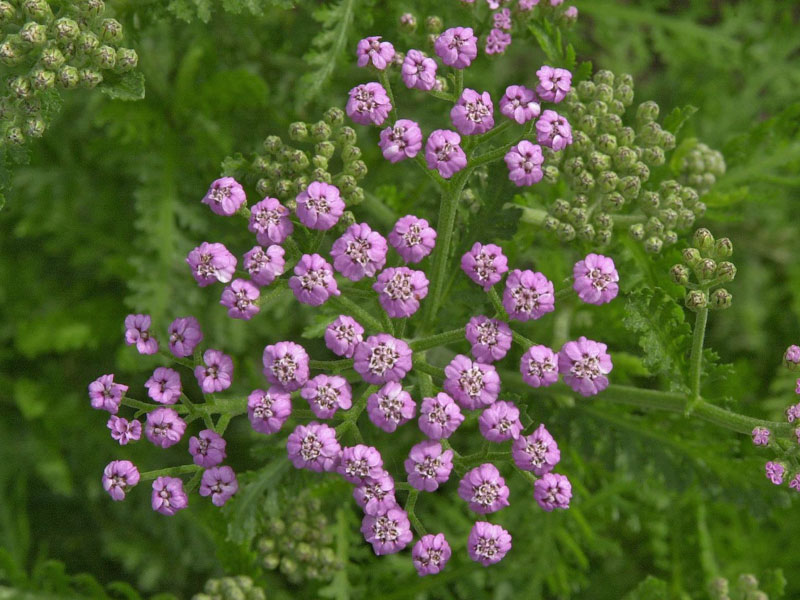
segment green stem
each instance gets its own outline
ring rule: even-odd
[[[360,320],[364,325],[368,325],[373,329],[377,331],[383,331],[383,327],[380,321],[373,316],[373,315],[351,300],[343,295],[338,296],[331,296],[328,301],[342,311],[349,312]]]
[[[690,386],[691,394],[686,407],[687,414],[691,412],[700,400],[700,391],[702,368],[702,360],[704,340],[707,322],[708,312],[708,308],[702,308],[697,313],[693,333],[693,340],[689,362],[690,372]]]
[[[413,360],[414,367],[418,370],[422,372],[442,380],[445,378],[444,370],[427,363],[422,356],[415,354]]]
[[[146,412],[150,412],[163,406],[159,404],[150,404],[136,400],[124,396],[121,400],[122,405],[137,409]],[[187,414],[189,411],[185,406],[180,405],[171,407],[180,414]]]
[[[312,369],[326,371],[339,372],[353,367],[353,359],[341,359],[339,360],[309,360],[311,370]]]
[[[504,122],[485,133],[479,136],[474,137],[476,146],[480,145],[501,134],[507,130],[512,126],[512,120],[505,120]]]
[[[159,349],[158,354],[167,359],[180,365],[193,370],[195,366],[193,362],[185,358],[176,357],[172,353],[167,351],[163,349]]]
[[[512,341],[522,348],[526,350],[535,344],[534,342],[516,331],[512,329]]]
[[[405,509],[414,528],[418,536],[422,537],[426,534],[426,530],[415,513],[415,507],[417,498],[419,493],[418,490],[412,488],[408,493],[408,495],[405,506]]]
[[[547,215],[545,210],[526,207],[522,207],[522,214],[520,218],[521,222],[538,226],[542,226]],[[618,217],[615,214],[615,222]],[[514,206],[518,206],[515,203]]]
[[[454,97],[456,102],[460,98],[463,91],[463,69],[455,69],[455,84]]]
[[[140,474],[140,482],[154,480],[162,476],[171,476],[171,477],[194,473],[195,473],[203,468],[198,465],[193,464],[189,465],[183,465],[175,467],[171,467],[158,470],[144,472]]]
[[[414,340],[409,345],[414,352],[422,351],[460,341],[465,340],[465,332],[464,328],[458,328],[435,335]]]
[[[428,177],[440,188],[444,189],[447,183],[445,179],[441,177],[437,171],[429,169],[425,160],[423,153],[418,153],[414,160],[421,168]]]
[[[508,320],[508,316],[503,305],[501,300],[497,292],[494,287],[491,287],[488,292],[489,298],[499,317],[505,320]]]
[[[397,107],[389,79],[387,70],[380,70],[379,73],[379,79],[381,84],[385,89],[390,100],[392,107],[392,118],[395,123],[397,122]]]

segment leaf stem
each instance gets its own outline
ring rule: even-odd
[[[465,332],[464,328],[458,328],[438,334],[413,340],[409,345],[414,352],[422,351],[460,341],[465,340]]]
[[[691,394],[687,402],[686,408],[687,414],[690,414],[700,400],[700,389],[702,369],[702,360],[704,340],[707,322],[708,312],[708,308],[705,307],[697,311],[693,333],[693,339],[689,362],[690,374],[689,372]]]
[[[140,482],[154,480],[162,476],[178,476],[186,474],[194,473],[202,469],[202,467],[194,464],[190,464],[150,471],[147,471],[140,474]]]

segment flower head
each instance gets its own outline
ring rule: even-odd
[[[380,384],[402,380],[412,367],[412,351],[406,342],[386,334],[380,334],[370,337],[357,345],[353,356],[354,360],[354,368],[369,384]]]
[[[509,179],[519,187],[532,185],[542,180],[543,176],[542,166],[544,159],[542,152],[541,147],[523,139],[520,143],[511,148],[506,154],[504,158],[509,172]]]
[[[419,126],[416,122],[406,119],[400,119],[392,126],[386,128],[381,131],[379,145],[382,151],[384,157],[392,163],[396,163],[407,158],[414,158],[419,152],[422,146],[422,133]]]
[[[390,243],[406,263],[417,263],[429,254],[434,248],[437,235],[435,230],[429,226],[428,221],[412,215],[406,215],[397,221],[388,238]]]
[[[510,30],[512,26],[511,16],[511,12],[508,8],[504,8],[499,12],[493,15],[494,26],[499,29]]]
[[[784,363],[788,368],[793,369],[800,367],[800,346],[796,345],[790,345],[787,349],[784,354]]]
[[[415,88],[424,91],[428,91],[434,88],[437,79],[435,79],[438,66],[435,60],[425,56],[421,51],[414,49],[410,49],[407,53],[404,59],[401,71],[403,81],[409,89]]]
[[[590,253],[582,260],[575,263],[573,270],[574,283],[573,288],[581,300],[587,303],[599,305],[609,302],[617,296],[619,289],[618,285],[619,277],[613,259],[598,254]]]
[[[448,179],[455,173],[466,167],[467,163],[466,155],[460,145],[461,139],[457,132],[449,130],[434,130],[430,135],[426,143],[425,156],[428,169],[436,169],[443,178]]]
[[[148,440],[155,445],[163,448],[167,448],[176,444],[181,440],[186,428],[186,424],[174,409],[162,407],[154,410],[148,413],[145,428],[145,434]]]
[[[232,382],[233,368],[233,362],[231,357],[218,350],[208,349],[203,353],[203,361],[205,366],[199,365],[195,368],[194,373],[199,385],[204,393],[212,393],[222,391],[229,388]]]
[[[453,467],[453,450],[443,450],[441,443],[437,441],[427,440],[417,444],[411,448],[408,458],[403,463],[408,476],[408,481],[411,486],[418,490],[431,492],[436,490],[440,485],[448,480]]]
[[[420,430],[428,437],[436,440],[448,438],[460,425],[465,419],[460,408],[448,394],[441,392],[434,397],[427,397],[423,399],[420,409],[420,415],[418,422]]]
[[[757,427],[752,430],[752,434],[753,444],[759,446],[764,446],[768,445],[770,437],[770,430],[766,428],[762,427]]]
[[[371,62],[376,69],[380,70],[385,70],[392,61],[395,55],[395,51],[393,45],[388,42],[381,42],[381,36],[371,36],[358,41],[356,53],[358,58],[357,63],[359,67],[365,67]]]
[[[472,28],[457,27],[445,30],[436,40],[434,44],[434,49],[437,55],[441,58],[443,63],[457,69],[462,69],[468,67],[477,55],[477,38],[474,34]]]
[[[398,506],[389,510],[384,514],[379,516],[365,515],[362,522],[361,531],[367,541],[371,544],[376,555],[382,555],[395,553],[401,551],[413,538],[407,513]]]
[[[188,498],[183,488],[183,483],[181,478],[162,476],[156,479],[152,485],[152,509],[167,516],[172,516],[178,511],[187,507],[188,503]]]
[[[578,340],[565,343],[558,354],[558,367],[565,383],[577,392],[584,396],[596,395],[607,387],[609,382],[607,376],[613,368],[610,355],[606,353],[607,348],[606,344],[596,342],[581,336]]]
[[[349,93],[349,98],[346,105],[346,113],[354,122],[364,125],[382,125],[392,108],[391,102],[387,93],[381,84],[374,82],[370,82],[353,87]]]
[[[799,492],[800,492],[800,473],[796,473],[789,483],[789,487]]]
[[[226,441],[217,433],[210,429],[206,429],[199,432],[198,436],[192,436],[189,440],[189,451],[193,458],[195,464],[205,468],[213,467],[219,465],[226,457]]]
[[[363,341],[364,328],[352,317],[345,315],[339,315],[326,329],[324,336],[326,345],[335,355],[351,358],[353,357],[357,345]]]
[[[540,115],[541,111],[540,105],[537,101],[534,91],[522,85],[512,85],[507,87],[504,94],[499,103],[501,114],[515,121],[521,125]]]
[[[518,437],[512,445],[512,457],[517,467],[526,471],[533,471],[538,477],[550,472],[560,460],[560,451],[555,440],[541,423],[531,435]]]
[[[419,539],[412,549],[412,557],[413,563],[420,576],[435,574],[439,573],[450,559],[452,552],[449,544],[442,533],[425,535]]]
[[[295,467],[299,469],[304,468],[317,472],[328,471],[333,471],[338,463],[342,452],[341,448],[336,438],[336,430],[326,425],[313,421],[306,425],[298,425],[289,436],[287,442],[287,450],[289,458]]]
[[[255,246],[244,255],[244,267],[248,272],[253,282],[259,286],[268,286],[280,275],[284,272],[285,264],[285,251],[281,246],[274,244],[269,246],[266,250],[259,246]]]
[[[555,473],[546,473],[534,483],[534,498],[543,510],[549,512],[556,508],[565,509],[569,507],[570,500],[572,496],[572,487],[567,477],[563,475]]]
[[[139,353],[145,355],[155,354],[158,350],[158,342],[150,332],[151,319],[150,315],[140,314],[130,314],[125,319],[125,340],[127,345],[131,345],[135,344]]]
[[[380,477],[384,471],[382,458],[378,450],[373,447],[360,444],[352,447],[343,447],[339,461],[336,468],[337,472],[349,482],[358,485],[364,483],[367,478],[374,479]]]
[[[541,273],[528,270],[515,269],[508,276],[502,300],[503,305],[511,319],[524,322],[533,319],[539,319],[545,314],[553,311],[555,298],[553,283]]]
[[[369,396],[366,405],[368,415],[373,424],[388,433],[394,432],[398,426],[403,425],[415,416],[416,405],[408,392],[403,389],[399,382],[389,382],[382,386],[381,389]]]
[[[107,426],[111,433],[112,439],[118,441],[120,445],[125,445],[132,441],[137,441],[141,438],[142,428],[140,421],[136,419],[129,420],[112,415],[108,421]]]
[[[329,297],[341,295],[331,266],[323,257],[316,254],[304,254],[294,268],[294,276],[289,279],[289,285],[299,302],[312,306],[318,306],[326,302]]]
[[[200,495],[205,497],[210,495],[215,506],[223,506],[238,490],[238,482],[232,468],[228,466],[215,466],[208,469],[203,473],[199,490]]]
[[[535,388],[542,387],[546,387],[555,383],[558,379],[558,359],[556,354],[548,347],[541,345],[531,346],[521,357],[520,366],[520,372],[525,383]]]
[[[273,385],[268,391],[257,389],[249,394],[247,408],[248,415],[252,428],[259,433],[270,434],[279,431],[291,413],[291,401],[290,394]]]
[[[545,65],[535,72],[539,80],[539,84],[536,89],[536,93],[545,101],[557,103],[562,101],[570,90],[572,75],[570,71],[562,68],[555,68]]]
[[[470,251],[464,254],[461,259],[461,267],[465,274],[476,283],[482,286],[484,291],[488,291],[492,286],[501,280],[503,274],[508,270],[506,257],[499,246],[492,244],[483,245],[479,242],[475,242]]]
[[[485,51],[488,55],[504,53],[505,49],[512,43],[512,35],[498,28],[493,28],[487,37],[485,47]]]
[[[139,482],[140,474],[136,466],[128,460],[116,460],[109,463],[104,470],[102,480],[103,487],[109,494],[113,500],[118,501],[124,500],[127,492]]]
[[[520,421],[520,414],[519,410],[513,403],[504,401],[498,401],[486,408],[481,414],[478,421],[479,428],[481,433],[487,440],[498,443],[513,439],[517,439],[522,430],[522,425]]]
[[[176,318],[170,325],[168,329],[169,337],[169,348],[173,355],[180,357],[185,357],[189,356],[193,353],[195,348],[203,339],[203,334],[199,324],[196,318],[191,317]]]
[[[233,177],[224,177],[213,181],[202,201],[202,202],[208,205],[214,213],[223,216],[232,216],[246,202],[246,196],[243,188]]]
[[[445,368],[445,375],[444,390],[463,408],[469,410],[481,408],[489,405],[496,401],[500,388],[500,379],[494,366],[473,361],[466,356],[458,354]]]
[[[505,481],[495,466],[489,463],[485,463],[467,472],[460,482],[458,492],[459,496],[468,503],[470,509],[480,514],[486,514],[495,512],[509,505],[508,498],[510,489],[505,485]]]
[[[375,478],[368,478],[354,488],[353,495],[359,507],[368,515],[384,515],[388,510],[397,506],[395,495],[395,486],[394,481],[388,472],[384,471],[381,475]]]
[[[486,363],[491,363],[504,358],[511,346],[512,340],[511,328],[505,322],[495,319],[491,319],[483,315],[471,317],[465,328],[465,336],[472,346],[472,353],[479,362]]]
[[[468,538],[468,552],[471,559],[485,566],[497,563],[504,557],[511,548],[512,542],[511,535],[503,527],[483,521],[475,522]]]
[[[333,258],[333,266],[341,274],[352,281],[358,281],[366,277],[372,277],[385,266],[388,247],[386,240],[381,234],[372,230],[365,222],[349,226],[343,235],[334,242],[330,253]]]
[[[91,403],[92,408],[100,410],[105,410],[113,415],[117,414],[122,399],[129,388],[125,385],[114,382],[114,374],[105,374],[89,384],[88,389],[88,393]]]
[[[463,135],[474,135],[484,133],[494,127],[493,104],[488,92],[479,93],[472,89],[466,87],[452,109],[450,115],[453,123],[458,131]]]
[[[269,382],[288,392],[296,390],[302,387],[308,379],[309,371],[309,357],[305,349],[300,345],[290,341],[283,341],[265,347],[262,358],[264,366],[263,372]]]
[[[230,282],[236,269],[237,259],[222,243],[203,243],[188,254],[186,261],[192,269],[192,274],[200,287],[205,287],[218,281],[224,283]]]
[[[419,308],[421,299],[427,296],[429,282],[423,271],[413,270],[406,267],[398,267],[394,268],[387,268],[378,275],[377,280],[372,287],[377,293],[381,305],[391,318],[402,318],[412,316]]]
[[[341,199],[339,189],[334,185],[323,182],[315,181],[296,196],[296,212],[299,219],[306,227],[317,230],[327,230],[332,228],[343,214],[345,205]]]
[[[538,143],[555,151],[561,150],[572,143],[573,139],[570,124],[566,119],[554,111],[546,109],[536,123],[537,137]]]
[[[766,476],[773,484],[778,485],[782,484],[786,471],[784,465],[778,462],[770,461],[766,463],[765,468]]]
[[[352,406],[352,391],[349,383],[342,376],[320,374],[308,380],[301,389],[301,396],[308,401],[311,409],[318,418],[325,419],[331,418],[339,409],[346,410]]]
[[[290,212],[277,198],[266,197],[251,208],[248,229],[256,235],[258,243],[262,245],[281,244],[292,234],[294,226],[290,219]]]
[[[178,400],[182,392],[181,380],[178,372],[170,368],[162,367],[158,367],[154,371],[151,377],[145,382],[145,386],[148,390],[149,397],[155,401],[164,404],[175,404]]]

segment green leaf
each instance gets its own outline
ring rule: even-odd
[[[529,29],[536,39],[537,42],[551,64],[555,66],[562,64],[562,54],[561,49],[552,38],[549,32],[543,27],[536,23],[530,23]],[[547,27],[548,22],[545,20],[545,27]]]
[[[691,105],[687,105],[683,107],[675,107],[671,113],[665,117],[663,124],[663,128],[676,135],[678,132],[688,119],[698,111],[697,107]]]
[[[14,397],[17,407],[20,411],[26,420],[36,419],[46,412],[49,401],[45,386],[29,378],[21,378],[14,383]]]
[[[651,576],[647,576],[636,588],[624,597],[624,600],[670,600],[669,590],[666,582]]]
[[[132,71],[121,76],[120,78],[108,85],[104,84],[100,86],[100,90],[111,98],[126,101],[133,101],[145,99],[145,82],[144,75],[138,71]]]
[[[591,77],[593,70],[593,66],[591,61],[582,61],[578,66],[574,74],[573,78],[573,82],[576,83],[587,80]]]
[[[248,473],[240,479],[246,482],[241,487],[239,493],[225,505],[223,511],[228,521],[228,539],[238,544],[249,544],[256,532],[256,527],[263,503],[264,497],[268,490],[276,487],[288,468],[289,462],[285,460],[274,460],[257,472]]]

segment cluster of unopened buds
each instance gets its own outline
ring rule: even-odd
[[[683,250],[683,262],[673,266],[670,271],[670,278],[677,284],[688,289],[684,300],[687,308],[695,312],[708,308],[719,310],[730,308],[733,295],[720,285],[733,281],[737,271],[735,265],[727,259],[733,254],[733,245],[729,238],[715,239],[708,229],[700,228],[693,235],[693,245]],[[691,281],[693,274],[697,284]]]

